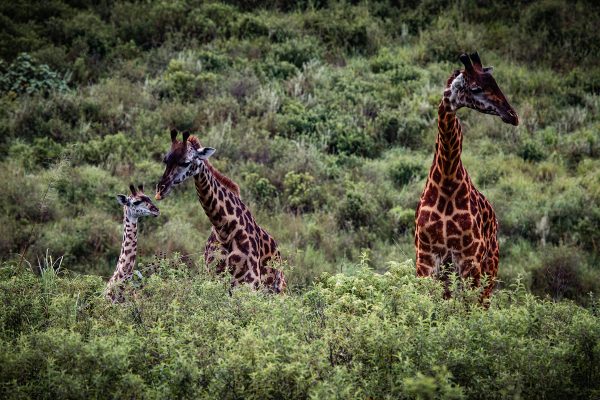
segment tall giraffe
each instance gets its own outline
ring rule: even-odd
[[[438,131],[433,162],[425,187],[416,211],[416,224],[415,239],[417,276],[437,275],[446,282],[446,295],[449,297],[446,266],[451,265],[460,277],[472,278],[474,286],[479,286],[482,276],[487,274],[488,282],[482,293],[482,300],[489,298],[494,287],[498,270],[499,252],[497,237],[497,220],[491,204],[475,187],[461,161],[462,143],[462,127],[455,112],[463,106],[484,113],[499,116],[503,122],[517,126],[519,121],[516,113],[505,97],[492,76],[492,67],[484,68],[476,51],[470,55],[463,54],[459,57],[464,66],[464,70],[455,70],[448,80],[438,110]]]
[[[184,132],[182,141],[177,140],[177,130],[171,130],[171,147],[163,160],[166,166],[163,176],[157,186],[156,199],[160,200],[166,197],[174,187],[182,183],[190,177],[194,178],[197,196],[207,216],[212,224],[211,233],[206,243],[204,256],[207,268],[216,260],[217,264],[216,273],[223,273],[226,267],[232,275],[232,287],[244,283],[250,284],[255,288],[262,286],[273,292],[279,293],[285,289],[286,283],[283,272],[269,265],[272,262],[279,262],[281,258],[275,241],[271,235],[256,223],[255,219],[240,198],[239,189],[235,183],[215,169],[207,159],[216,151],[209,147],[203,147],[195,136],[190,136],[188,132]]]
[[[132,277],[135,264],[137,249],[137,222],[140,217],[151,215],[155,217],[159,216],[159,210],[152,202],[150,198],[143,193],[143,186],[139,185],[137,189],[132,185],[130,185],[131,195],[127,196],[121,194],[117,195],[118,202],[123,206],[124,218],[123,239],[119,259],[114,273],[108,282],[106,289],[106,298],[114,303],[120,303],[124,301],[123,287],[122,283]]]

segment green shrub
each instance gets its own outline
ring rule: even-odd
[[[374,204],[373,198],[357,191],[348,191],[339,206],[337,216],[338,223],[340,227],[352,228],[357,229],[361,227],[370,227],[374,225],[376,218],[376,208]]]
[[[525,140],[518,151],[518,155],[527,161],[533,161],[535,162],[544,160],[546,157],[543,147],[537,142],[532,140]]]
[[[14,93],[15,94],[32,94],[36,93],[47,94],[52,91],[64,91],[68,90],[68,77],[61,78],[57,72],[53,71],[45,64],[38,65],[27,53],[21,53],[13,62],[10,66],[6,66],[2,60],[0,60],[0,94]]]
[[[478,306],[476,293],[468,291],[450,300],[443,300],[441,284],[433,280],[416,278],[412,263],[393,263],[388,273],[382,275],[369,271],[366,260],[353,267],[353,276],[324,274],[305,293],[274,296],[241,288],[230,292],[227,280],[207,276],[202,272],[165,265],[161,272],[151,276],[126,305],[112,306],[101,295],[105,283],[97,277],[55,273],[47,270],[39,277],[4,263],[0,269],[0,345],[1,393],[4,398],[102,397],[107,396],[213,398],[312,398],[331,395],[338,397],[453,398],[557,397],[588,398],[597,394],[600,374],[597,364],[600,325],[592,310],[587,310],[566,301],[555,303],[536,299],[524,292],[522,286],[497,292],[488,311]]]
[[[586,268],[584,261],[578,251],[574,249],[560,246],[555,248],[545,249],[542,256],[542,266],[538,269],[534,270],[532,276],[532,292],[541,296],[547,295],[555,301],[565,298],[585,302],[588,298],[588,293],[592,290],[598,290],[597,286],[594,281],[586,281],[587,276],[584,272]]]
[[[285,175],[283,183],[285,200],[287,205],[293,210],[302,212],[311,211],[320,205],[321,201],[321,197],[319,193],[320,188],[314,184],[315,178],[307,172],[299,173],[290,171]]]
[[[245,189],[249,190],[254,200],[261,205],[268,205],[272,207],[274,200],[278,196],[277,188],[267,179],[253,172],[244,175]]]
[[[389,174],[392,180],[395,184],[399,186],[403,186],[408,184],[414,180],[418,180],[426,176],[426,170],[424,169],[422,164],[413,161],[399,160],[392,165],[389,169]]]

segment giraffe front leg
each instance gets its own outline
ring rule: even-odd
[[[434,274],[435,269],[435,265],[434,258],[432,254],[427,253],[417,250],[416,263],[416,273],[418,277],[428,277]]]
[[[481,297],[481,301],[489,305],[488,299],[490,298],[493,291],[495,287],[498,269],[498,264],[499,260],[498,255],[498,250],[496,246],[496,249],[492,251],[492,255],[487,257],[484,263],[483,268],[483,272],[487,278],[487,282],[483,290]]]

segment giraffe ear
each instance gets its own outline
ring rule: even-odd
[[[127,196],[123,195],[124,194],[120,194],[115,197],[117,197],[117,201],[123,206],[128,206],[129,204],[129,202]]]
[[[196,151],[197,155],[200,159],[205,160],[209,158],[210,156],[216,152],[216,149],[209,147],[204,147]]]
[[[492,74],[493,72],[493,68],[494,70],[493,66],[491,66],[483,68],[483,71],[487,73]]]
[[[170,134],[172,143],[173,143],[177,140],[176,139],[178,132],[175,128],[171,129]]]

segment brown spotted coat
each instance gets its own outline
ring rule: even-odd
[[[417,276],[436,276],[446,281],[446,293],[448,297],[447,272],[453,271],[463,278],[471,278],[474,285],[479,286],[483,275],[487,275],[487,283],[482,292],[482,299],[488,299],[494,287],[498,270],[499,250],[497,235],[498,222],[491,204],[475,187],[461,161],[463,133],[456,111],[462,107],[468,107],[486,113],[499,116],[506,122],[517,125],[518,118],[491,76],[491,69],[482,68],[478,55],[474,53],[470,57],[460,56],[466,69],[455,71],[449,79],[438,109],[438,131],[434,158],[425,187],[416,211],[416,221],[415,240]]]

